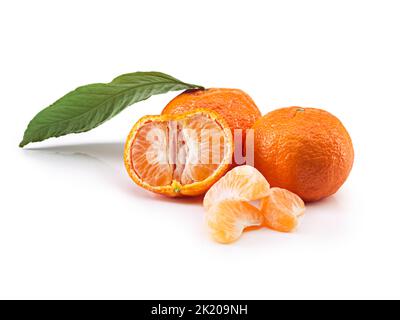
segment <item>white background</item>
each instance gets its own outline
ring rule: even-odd
[[[187,298],[265,299],[292,298],[400,298],[399,130],[400,88],[399,1],[319,1],[148,1],[14,1],[1,1],[0,8],[1,161],[0,228],[0,298]],[[139,71],[164,71],[182,80],[210,87],[239,87],[250,94],[264,113],[279,107],[298,105],[324,108],[340,118],[352,136],[355,148],[355,165],[350,178],[337,195],[319,203],[309,205],[299,230],[293,234],[280,234],[266,229],[247,233],[235,245],[225,246],[212,242],[206,231],[200,199],[173,200],[154,195],[140,189],[131,182],[123,167],[122,156],[124,140],[134,122],[143,114],[158,114],[175,93],[154,97],[129,108],[104,125],[90,132],[32,144],[23,150],[17,147],[27,123],[38,111],[77,86],[95,82],[108,82],[118,74]]]

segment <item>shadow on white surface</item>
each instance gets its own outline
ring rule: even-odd
[[[29,147],[24,149],[25,155],[29,157],[33,157],[43,159],[47,161],[49,156],[61,156],[66,161],[72,157],[82,163],[86,160],[94,162],[103,167],[98,171],[107,177],[112,176],[113,180],[132,196],[146,200],[150,200],[160,202],[171,203],[179,205],[186,205],[190,204],[197,205],[201,205],[204,197],[171,198],[149,192],[135,185],[130,179],[125,171],[123,160],[124,142],[108,142],[106,143],[94,143],[72,144],[56,146],[34,147]],[[52,164],[56,163],[63,168],[66,162],[57,162],[51,161]],[[86,170],[87,165],[82,164],[82,170]],[[105,171],[104,166],[108,167]]]
[[[111,183],[116,191],[129,197],[159,206],[178,206],[182,208],[187,206],[201,210],[203,197],[171,198],[149,192],[137,186],[128,176],[124,167],[123,160],[124,142],[109,142],[105,143],[91,143],[25,148],[24,155],[39,160],[41,164],[52,168],[65,170],[65,174],[79,176],[79,178],[94,181],[94,184],[107,184]],[[337,194],[318,202],[306,204],[306,213],[296,234],[304,236],[319,236],[323,238],[335,238],[344,234],[348,228],[348,214],[351,210],[346,205],[346,192],[339,192]],[[284,238],[291,236],[282,234],[276,234],[271,237]],[[71,179],[63,174],[62,179]]]
[[[77,177],[82,184],[84,180],[88,185],[101,184],[111,184],[115,186],[121,191],[137,197],[141,197],[145,193],[140,190],[131,191],[134,187],[125,171],[123,160],[124,143],[120,142],[109,142],[105,143],[93,143],[73,144],[39,147],[30,147],[23,150],[24,156],[39,163],[40,166],[35,167],[35,170],[41,170],[42,165],[46,167],[46,172],[50,172],[51,169],[61,173],[59,177],[68,181]]]
[[[70,156],[84,156],[95,159],[101,161],[114,162],[123,163],[124,142],[109,142],[107,143],[91,143],[68,145],[55,146],[41,147],[29,147],[24,149],[27,151],[43,152]]]
[[[339,209],[340,207],[340,201],[336,198],[341,196],[336,194],[331,196],[316,202],[312,202],[306,203],[307,208],[309,209],[316,210],[322,207],[324,207],[328,206],[332,208],[336,208]]]

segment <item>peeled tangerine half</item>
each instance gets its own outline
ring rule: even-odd
[[[131,178],[140,186],[151,191],[173,197],[180,196],[194,196],[203,194],[230,169],[233,153],[233,140],[231,131],[225,121],[215,112],[200,109],[198,110],[177,115],[145,116],[134,125],[126,141],[124,155],[125,166]]]
[[[261,200],[261,210],[264,220],[263,225],[274,230],[285,232],[290,232],[296,229],[298,224],[298,218],[304,215],[305,209],[305,205],[302,199],[295,194],[287,190],[279,188],[271,188],[269,196]]]
[[[259,171],[253,167],[245,165],[237,167],[231,170],[212,187],[207,193],[204,199],[204,205],[206,209],[206,222],[212,236],[217,242],[224,243],[230,243],[236,241],[247,227],[261,226],[263,222],[263,216],[260,210],[249,203],[249,202],[261,199],[269,195],[270,189],[269,183]]]

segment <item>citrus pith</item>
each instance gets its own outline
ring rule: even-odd
[[[182,196],[194,196],[203,194],[229,169],[233,151],[233,144],[231,131],[223,118],[216,113],[208,110],[197,110],[177,115],[145,116],[134,125],[126,141],[124,155],[125,166],[131,178],[140,186],[151,191],[173,197]]]

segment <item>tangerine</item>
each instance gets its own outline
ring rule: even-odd
[[[316,201],[336,193],[348,177],[352,168],[354,159],[354,152],[351,138],[340,120],[326,111],[313,108],[290,107],[276,110],[269,113],[257,121],[253,126],[254,132],[255,167],[266,177],[272,187],[280,187],[296,193],[305,201]]]
[[[233,138],[228,125],[220,115],[210,110],[196,110],[177,115],[146,116],[140,119],[133,127],[126,140],[124,154],[124,163],[129,174],[135,183],[144,188],[153,192],[173,197],[180,196],[194,196],[203,194],[229,170],[233,151]]]
[[[199,108],[211,110],[217,112],[224,118],[231,129],[234,136],[235,158],[233,163],[243,165],[246,161],[245,157],[246,151],[245,145],[246,143],[246,133],[261,116],[260,111],[250,96],[243,91],[238,89],[218,88],[209,88],[211,89],[188,90],[179,95],[169,102],[162,112],[162,114],[179,114]],[[243,155],[243,159],[238,157]]]

